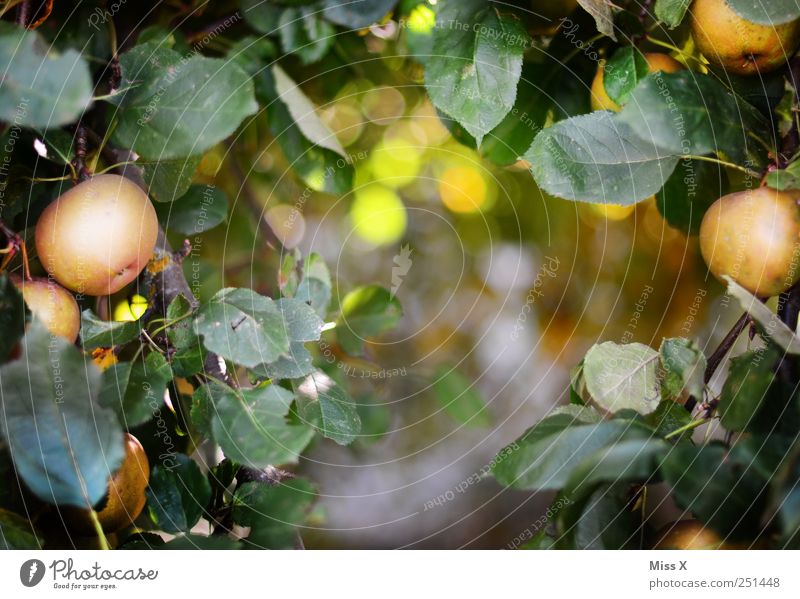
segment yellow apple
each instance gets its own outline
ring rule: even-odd
[[[26,304],[35,317],[42,322],[51,334],[65,338],[72,343],[76,341],[80,328],[80,311],[74,296],[68,291],[59,285],[45,278],[34,278],[27,280],[12,274],[11,280],[21,293]]]
[[[726,275],[757,296],[764,297],[774,296],[791,288],[800,278],[798,263],[800,256],[800,190],[779,191],[768,187],[760,187],[755,189],[729,194],[719,199],[707,210],[700,227],[700,246],[703,257],[710,271],[719,278]]]
[[[609,97],[605,89],[604,80],[605,62],[600,62],[591,87],[591,104],[592,110],[609,110],[617,112],[621,110],[621,107]],[[644,56],[647,62],[650,73],[659,72],[673,73],[683,69],[683,65],[669,55],[661,53],[645,53]]]
[[[742,18],[732,10],[725,0],[695,0],[690,9],[692,35],[698,49],[710,63],[719,66],[730,72],[742,75],[751,75],[772,71],[786,64],[788,58],[794,54],[800,41],[800,19],[779,25],[763,25],[750,22]]]
[[[90,295],[109,295],[121,289],[137,277],[153,254],[158,232],[158,223],[155,211],[145,192],[130,180],[117,175],[105,174],[85,181],[64,193],[44,210],[36,225],[36,246],[42,265],[60,284],[78,293]]]

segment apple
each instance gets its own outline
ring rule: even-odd
[[[800,41],[800,19],[778,25],[763,25],[750,22],[741,17],[728,6],[726,0],[695,0],[691,8],[691,24],[692,36],[698,49],[710,63],[720,66],[727,71],[742,75],[752,75],[772,71],[786,64],[788,58],[794,54]]]
[[[798,263],[800,256],[800,190],[779,191],[768,187],[760,187],[755,189],[732,193],[720,198],[707,211],[700,226],[700,250],[709,269],[717,278],[727,275],[755,295],[765,297],[777,295],[791,288],[800,278]]]
[[[115,532],[131,525],[143,510],[146,502],[145,491],[149,483],[150,469],[145,451],[140,442],[132,435],[125,433],[125,455],[121,466],[109,481],[107,496],[96,509],[97,517],[105,532]],[[67,509],[68,521],[71,529],[82,534],[92,534],[94,530],[89,514],[86,510]]]
[[[61,286],[45,278],[39,278],[25,279],[17,275],[12,275],[10,279],[21,293],[26,304],[35,317],[42,322],[51,334],[62,337],[73,343],[77,340],[81,324],[79,307],[73,295]]]
[[[592,110],[610,110],[616,112],[620,111],[621,107],[609,97],[605,89],[604,80],[605,63],[601,62],[598,68],[591,87],[591,104]],[[644,56],[647,62],[650,73],[659,72],[673,73],[683,69],[683,65],[669,55],[661,53],[645,53]]]
[[[155,211],[148,197],[135,183],[121,176],[108,174],[98,176],[81,183],[64,193],[44,210],[36,225],[36,246],[42,266],[62,285],[78,293],[97,296],[112,294],[133,281],[143,269],[153,254],[158,232],[158,223]]]
[[[662,550],[731,550],[763,547],[763,543],[759,541],[751,543],[734,543],[722,540],[717,533],[705,527],[698,520],[684,520],[666,524],[656,535],[657,541],[653,549]]]

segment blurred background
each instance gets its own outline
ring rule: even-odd
[[[323,255],[342,293],[359,284],[377,283],[393,290],[405,311],[397,331],[369,344],[367,360],[343,359],[323,340],[317,350],[338,377],[349,377],[361,406],[363,436],[349,448],[320,440],[302,460],[298,470],[319,485],[320,501],[303,539],[312,548],[475,548],[508,547],[543,514],[552,496],[503,489],[485,474],[495,454],[556,406],[569,402],[569,371],[597,341],[640,342],[658,347],[664,336],[689,336],[709,352],[741,313],[721,296],[722,285],[708,278],[695,239],[670,228],[661,217],[654,198],[630,207],[578,204],[547,196],[536,186],[524,161],[496,167],[472,148],[466,134],[433,108],[422,90],[423,68],[409,57],[409,44],[422,43],[434,22],[429,4],[417,3],[401,36],[392,20],[361,33],[370,58],[331,67],[337,71],[295,78],[350,156],[357,173],[353,193],[337,198],[304,186],[291,172],[278,146],[261,121],[254,120],[232,147],[221,147],[204,157],[198,176],[224,189],[234,206],[229,224],[207,233],[186,262],[187,273],[205,300],[222,286],[248,286],[267,292],[274,289],[281,254],[266,245],[265,222],[287,247]],[[436,373],[456,369],[488,407],[465,423],[439,401],[430,383]],[[590,74],[564,84],[574,91],[572,100],[588,112]]]

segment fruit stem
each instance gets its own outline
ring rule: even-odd
[[[90,517],[92,521],[98,541],[102,550],[111,550],[106,537],[103,530],[96,511],[92,509],[90,512]]]
[[[689,423],[665,435],[664,439],[666,440],[679,435],[687,431],[691,430],[709,422],[711,420],[703,418],[693,420]]]
[[[742,166],[726,161],[706,156],[690,155],[691,154],[682,156],[683,159],[689,159],[714,163],[719,165],[738,170],[748,175],[748,176],[756,178],[760,180],[762,176],[762,174]]]

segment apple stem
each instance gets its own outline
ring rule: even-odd
[[[96,536],[100,545],[100,549],[105,550],[110,550],[110,546],[106,537],[103,530],[96,511],[92,509],[90,512],[90,517],[95,530]]]

